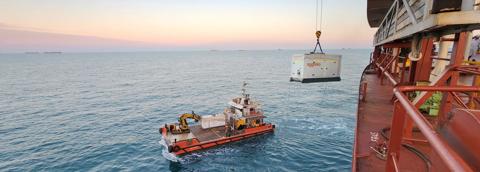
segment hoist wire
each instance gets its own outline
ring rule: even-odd
[[[323,0],[320,0],[320,9],[321,7],[320,12],[320,23],[319,30],[322,30],[323,18]]]
[[[319,8],[319,0],[316,0],[316,8],[315,23],[316,35],[317,39],[314,50],[311,52],[312,54],[316,53],[317,49],[317,47],[319,48],[320,52],[321,53],[323,54],[324,53],[320,44],[319,38],[320,38],[322,26],[323,20],[323,0],[320,0],[320,11]],[[320,23],[318,23],[319,15],[319,10],[320,12]]]
[[[318,7],[319,9],[318,3],[319,5],[318,0],[316,0],[316,4],[315,19],[315,31],[319,30],[318,29]]]
[[[320,0],[320,4],[319,5],[319,0],[316,0],[316,6],[315,23],[315,27],[316,31],[318,31],[322,29],[323,17],[323,0]],[[319,9],[320,7],[320,11]]]

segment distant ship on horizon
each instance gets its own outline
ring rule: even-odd
[[[43,52],[43,54],[62,54],[62,52],[58,51],[45,51],[47,52]]]
[[[43,52],[43,54],[61,54],[64,52],[56,51],[47,51]],[[26,51],[28,52],[24,52],[24,54],[42,54],[42,52],[36,51]]]

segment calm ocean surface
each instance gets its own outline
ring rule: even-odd
[[[0,171],[190,171],[349,171],[354,133],[358,86],[361,73],[368,61],[370,50],[326,50],[343,56],[342,82],[302,84],[289,82],[290,58],[292,54],[301,53],[305,51],[243,51],[193,52],[126,53],[39,54],[0,54]],[[256,99],[262,102],[268,121],[276,124],[277,128],[274,134],[265,135],[185,156],[177,162],[171,162],[162,155],[161,137],[157,129],[165,123],[175,121],[179,114],[194,111],[198,114],[213,114],[223,111],[229,99],[239,95],[243,80],[250,84],[247,91]]]

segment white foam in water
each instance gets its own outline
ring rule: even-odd
[[[186,163],[193,162],[205,156],[211,155],[215,155],[224,154],[227,152],[235,151],[234,149],[230,148],[225,148],[227,147],[214,149],[207,151],[206,151],[199,153],[192,153],[181,158],[177,157],[175,154],[171,153],[168,152],[168,146],[165,140],[162,136],[162,140],[158,141],[160,142],[158,143],[164,147],[164,149],[162,149],[162,156],[166,159],[173,162]]]
[[[160,144],[165,147],[164,148],[162,151],[162,156],[168,160],[171,161],[175,162],[179,162],[180,158],[178,158],[175,154],[171,153],[168,152],[168,145],[167,145],[165,140],[162,136],[162,140],[159,141],[159,145]]]

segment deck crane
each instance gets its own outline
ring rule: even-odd
[[[179,121],[178,125],[169,125],[171,126],[165,128],[167,128],[172,132],[170,133],[176,134],[189,133],[190,131],[190,129],[188,125],[187,119],[194,119],[196,123],[197,122],[200,120],[201,120],[201,116],[196,114],[192,111],[192,113],[185,113],[179,116],[178,123]]]

